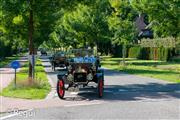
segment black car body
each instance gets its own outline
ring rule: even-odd
[[[50,59],[53,71],[54,69],[55,71],[56,67],[66,67],[67,61],[65,52],[61,52],[63,51],[59,52],[58,52],[53,55]]]
[[[88,86],[89,83],[92,82],[96,83],[98,92],[98,96],[101,97],[103,96],[104,77],[104,73],[103,69],[100,68],[100,64],[99,59],[98,57],[88,57],[84,55],[79,56],[79,55],[77,56],[71,57],[67,60],[69,60],[68,64],[67,69],[64,73],[60,72],[59,72],[58,76],[57,89],[58,96],[62,99],[63,99],[65,92],[65,90],[67,90],[71,88],[78,88],[80,85],[84,87]],[[88,52],[89,50],[76,49],[75,51],[80,51],[82,55],[83,51],[84,51]],[[68,87],[65,87],[65,84],[68,84]]]

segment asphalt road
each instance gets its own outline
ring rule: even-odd
[[[91,90],[75,93],[67,92],[65,96],[65,101],[71,101],[70,103],[63,106],[57,107],[42,108],[38,109],[33,109],[9,118],[7,119],[56,119],[60,120],[67,119],[65,120],[76,119],[88,119],[95,120],[99,119],[103,120],[110,119],[118,119],[116,120],[125,119],[144,119],[142,120],[151,119],[176,119],[176,120],[180,119],[180,84],[170,83],[159,80],[149,78],[130,75],[124,73],[107,70],[105,70],[105,91],[104,96],[101,100],[97,96],[96,90]],[[50,64],[47,58],[43,58],[43,64],[48,75],[51,80],[51,85],[55,88],[57,80],[56,74],[61,71],[52,72]],[[59,99],[53,90],[52,93],[47,99]],[[84,104],[78,104],[78,101],[84,101]],[[59,100],[60,103],[63,100]]]

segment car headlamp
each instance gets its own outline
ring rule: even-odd
[[[87,80],[92,80],[93,78],[93,76],[90,72],[87,76]]]
[[[68,82],[69,81],[73,81],[74,78],[72,74],[69,74],[67,77]]]
[[[94,70],[96,70],[96,65],[94,63],[92,66],[93,71]]]
[[[71,72],[72,70],[72,66],[70,64],[68,67],[68,71]]]

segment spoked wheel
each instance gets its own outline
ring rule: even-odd
[[[54,70],[54,63],[52,61],[51,66],[52,70]]]
[[[104,87],[104,83],[103,79],[100,79],[98,82],[98,94],[99,98],[103,97]]]
[[[61,79],[59,79],[57,83],[57,92],[60,99],[63,99],[64,98],[65,90],[64,81]]]
[[[55,71],[55,67],[56,67],[54,62],[53,67],[54,72]]]

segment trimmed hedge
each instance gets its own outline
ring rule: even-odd
[[[131,58],[143,59],[147,60],[151,59],[152,60],[157,60],[166,61],[170,59],[170,57],[174,56],[172,54],[173,51],[171,50],[173,49],[161,47],[159,48],[143,48],[139,46],[137,46],[129,48],[128,53],[128,57]]]
[[[170,60],[168,59],[172,56],[171,53],[171,49],[169,48],[159,47],[161,48],[150,48],[150,56],[149,54],[150,58],[150,59],[154,60],[158,60],[165,61]]]
[[[140,58],[141,54],[141,47],[131,47],[130,49],[129,47],[128,56],[130,58]]]

